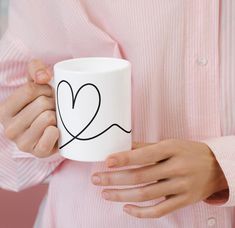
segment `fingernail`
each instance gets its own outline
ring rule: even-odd
[[[35,76],[37,81],[43,81],[48,80],[49,76],[45,70],[40,70],[36,72]]]
[[[107,160],[106,165],[109,167],[113,167],[117,165],[118,163],[118,162],[115,158],[111,158]]]
[[[124,206],[123,209],[126,213],[130,213],[130,208],[126,206]]]
[[[104,191],[103,193],[102,191],[102,197],[107,200],[110,199],[110,194],[109,193]]]
[[[98,184],[101,183],[101,178],[97,176],[92,176],[92,181],[94,184]]]

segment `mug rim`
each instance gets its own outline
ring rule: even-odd
[[[129,61],[125,59],[112,57],[80,57],[82,58],[77,58],[64,60],[59,62],[54,65],[54,71],[58,71],[62,72],[73,73],[92,74],[97,73],[104,73],[118,71],[131,67],[131,65]],[[93,69],[91,65],[96,63],[97,65],[97,61],[101,62],[105,65],[107,65],[107,68]],[[75,63],[77,68],[79,64],[87,64],[87,68],[84,70],[79,70],[78,68],[74,69],[70,69],[75,66]],[[112,66],[108,65],[108,63],[113,64]],[[84,65],[83,66],[83,68],[85,68]]]

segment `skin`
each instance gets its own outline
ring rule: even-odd
[[[127,214],[140,218],[158,218],[163,216],[176,210],[206,199],[213,194],[220,191],[228,188],[227,182],[221,169],[212,152],[205,143],[182,140],[171,139],[162,141],[156,144],[134,144],[132,151],[126,151],[113,154],[107,158],[106,163],[107,167],[112,168],[122,168],[122,170],[99,173],[92,175],[92,181],[95,185],[104,186],[110,186],[102,191],[102,197],[107,200],[118,202],[142,202],[157,199],[165,197],[158,205],[141,207],[133,204],[126,204],[123,209]],[[127,189],[118,189],[119,186],[124,186],[128,185]],[[139,184],[143,186],[134,186]]]
[[[158,218],[174,211],[178,209],[206,199],[214,193],[228,188],[226,180],[222,171],[211,150],[205,143],[174,139],[168,139],[155,144],[134,143],[133,150],[116,153],[109,156],[106,161],[106,166],[111,169],[109,172],[95,173],[91,179],[94,184],[100,186],[110,186],[102,191],[102,197],[107,200],[118,202],[142,202],[155,199],[164,198],[158,205],[141,207],[133,204],[126,204],[123,208],[125,212],[132,216],[143,218]],[[13,94],[0,104],[0,120],[5,130],[5,134],[7,138],[15,142],[18,148],[22,151],[30,153],[40,158],[47,157],[51,155],[57,151],[57,141],[59,137],[59,131],[56,126],[55,103],[53,90],[48,84],[52,77],[52,74],[46,65],[38,60],[34,60],[28,64],[28,82],[24,85],[16,90]],[[124,189],[118,189],[118,186],[125,186],[129,186]],[[115,168],[122,168],[122,170],[118,170]]]
[[[55,103],[54,94],[52,88],[47,84],[53,76],[47,66],[38,60],[34,60],[28,64],[28,82],[10,95],[4,102],[0,104],[0,120],[5,130],[5,134],[7,138],[15,142],[18,148],[22,151],[34,154],[36,156],[41,158],[50,156],[52,154],[56,152],[56,143],[59,137],[59,131],[56,126]]]

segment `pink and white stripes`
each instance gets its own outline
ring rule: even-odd
[[[31,58],[39,58],[52,65],[57,61],[67,58],[90,56],[109,56],[122,57],[131,61],[133,69],[133,141],[157,142],[167,138],[180,138],[204,141],[211,147],[226,176],[229,186],[229,199],[226,203],[226,196],[217,195],[218,199],[225,202],[219,207],[214,205],[214,200],[208,204],[201,202],[159,219],[149,219],[141,220],[130,217],[122,212],[122,204],[106,202],[100,196],[101,189],[90,184],[90,176],[96,171],[106,170],[103,163],[85,163],[65,161],[58,155],[45,159],[38,159],[17,149],[14,144],[5,138],[1,128],[0,139],[0,187],[17,191],[41,182],[53,172],[44,211],[42,215],[42,228],[109,227],[115,228],[170,227],[233,227],[235,223],[234,219],[235,193],[235,47],[235,4],[233,0],[199,0],[195,1],[175,0],[135,0],[102,1],[94,0],[12,0],[11,4],[9,29],[0,44],[0,100],[4,100],[19,86],[25,83],[26,65]]]

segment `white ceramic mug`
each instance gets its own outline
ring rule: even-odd
[[[55,64],[54,69],[53,87],[55,88],[57,125],[60,130],[59,149],[61,155],[69,159],[80,161],[103,161],[109,154],[120,151],[130,150],[132,142],[131,125],[131,66],[129,62],[125,60],[116,58],[89,57],[87,58],[82,58],[67,60]]]

